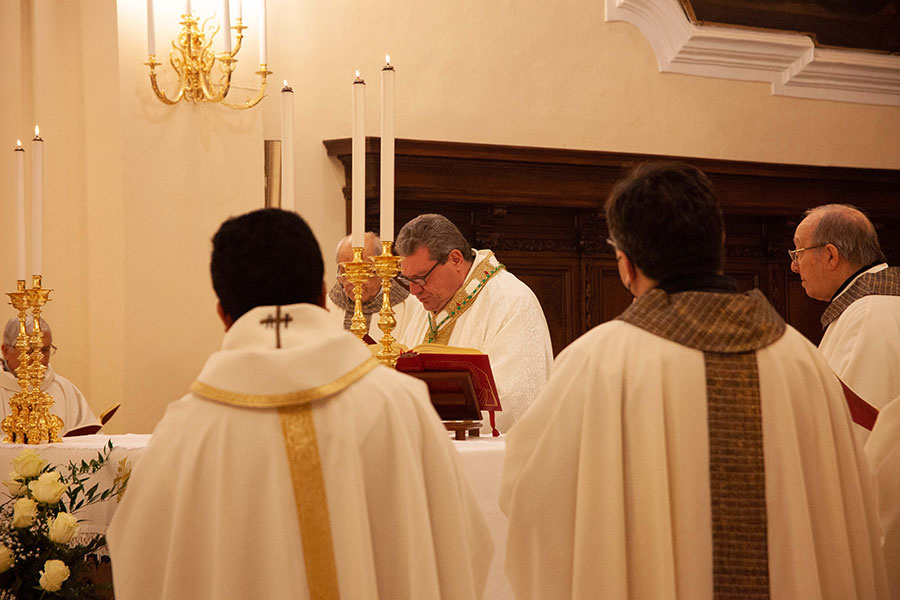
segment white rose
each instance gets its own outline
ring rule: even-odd
[[[47,463],[41,456],[31,449],[26,449],[12,460],[13,467],[17,473],[26,478],[36,477]]]
[[[61,587],[63,582],[69,577],[70,573],[69,569],[63,561],[54,559],[45,562],[44,569],[41,573],[39,581],[41,588],[49,592],[57,592]]]
[[[69,513],[64,512],[60,512],[53,521],[50,522],[48,533],[49,538],[54,542],[61,544],[67,544],[77,532],[80,526],[75,516]]]
[[[3,483],[8,489],[10,496],[15,497],[23,496],[26,492],[26,488],[23,480],[17,472],[14,471],[10,473],[9,479],[4,481]]]
[[[29,498],[21,498],[15,501],[12,525],[16,528],[25,528],[32,525],[37,515],[37,503],[33,500]]]
[[[55,471],[49,471],[40,475],[38,479],[29,483],[28,486],[35,500],[43,504],[54,504],[58,502],[68,486],[65,483],[61,482],[59,473]]]
[[[3,573],[10,569],[15,563],[15,558],[13,553],[11,549],[4,545],[0,545],[0,573]]]

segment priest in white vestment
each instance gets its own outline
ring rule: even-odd
[[[605,209],[621,279],[637,300],[617,319],[594,328],[560,353],[543,393],[509,434],[500,503],[509,518],[506,570],[518,599],[599,598],[630,600],[740,598],[864,600],[887,598],[887,583],[881,554],[873,486],[863,453],[856,441],[840,385],[815,347],[785,323],[757,290],[743,294],[722,274],[723,222],[710,181],[689,165],[645,165],[615,187]]]
[[[425,343],[477,349],[488,355],[502,408],[496,415],[497,428],[504,433],[524,414],[546,381],[553,359],[549,330],[539,301],[527,285],[506,270],[490,250],[474,251],[456,226],[442,215],[424,214],[410,221],[398,233],[395,245],[396,254],[403,256],[401,278],[420,302],[420,306],[399,341],[409,348]],[[486,424],[482,431],[490,431]]]
[[[875,476],[880,516],[883,532],[882,542],[890,587],[893,600],[900,600],[900,396],[881,410],[865,446],[865,452]]]
[[[339,242],[336,250],[337,280],[328,292],[325,307],[336,321],[345,329],[349,331],[355,307],[353,284],[346,280],[342,263],[353,261],[353,255],[350,236],[346,236]],[[361,310],[366,321],[367,333],[374,342],[380,342],[384,334],[378,323],[383,301],[381,278],[374,274],[362,285]],[[391,333],[395,339],[399,339],[412,317],[417,311],[417,302],[403,285],[395,284],[391,286],[390,300],[396,324]],[[373,232],[366,232],[362,259],[367,262],[372,262],[372,257],[381,255],[382,251],[380,240]]]
[[[821,318],[824,334],[819,347],[838,376],[864,400],[879,410],[900,395],[900,267],[889,267],[885,261],[875,229],[867,217],[856,208],[845,205],[826,205],[811,209],[797,227],[794,238],[795,249],[791,251],[792,270],[800,275],[802,284],[809,296],[829,303]]]
[[[56,373],[50,362],[50,357],[55,351],[51,329],[47,321],[41,318],[41,330],[44,339],[42,364],[47,367],[40,389],[53,397],[54,403],[51,412],[62,419],[63,427],[57,434],[61,436],[70,431],[86,426],[100,424],[82,392],[68,379]],[[19,365],[19,349],[15,346],[19,332],[20,324],[18,317],[13,317],[8,320],[4,329],[2,346],[3,366],[0,376],[0,403],[3,407],[0,411],[0,420],[10,414],[9,400],[21,390],[15,371]],[[33,317],[28,316],[26,320],[26,332],[30,335],[33,330]]]
[[[488,529],[447,434],[435,414],[423,383],[379,365],[365,346],[335,323],[324,309],[323,264],[316,241],[306,224],[295,214],[269,208],[226,221],[213,239],[212,275],[226,332],[221,350],[211,355],[186,396],[170,405],[136,468],[108,532],[117,600],[159,599],[226,600],[308,598],[480,598],[493,551]]]

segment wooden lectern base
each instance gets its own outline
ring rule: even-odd
[[[481,421],[463,420],[465,421],[443,421],[446,429],[455,433],[455,440],[464,440],[468,437],[479,437],[480,435]]]

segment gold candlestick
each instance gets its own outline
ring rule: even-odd
[[[19,365],[16,370],[17,380],[21,389],[9,399],[10,414],[3,419],[1,426],[5,434],[3,443],[25,443],[25,427],[28,417],[27,399],[28,395],[28,380],[27,376],[28,350],[29,344],[27,339],[26,326],[27,311],[29,304],[24,280],[17,280],[17,291],[6,294],[10,297],[10,304],[18,311],[19,325],[19,332],[15,346],[19,352]]]
[[[343,267],[345,275],[348,281],[353,284],[354,300],[354,312],[351,322],[350,331],[361,340],[367,334],[367,329],[364,315],[362,309],[362,286],[370,278],[373,267],[372,263],[364,262],[362,257],[363,253],[363,247],[353,247],[353,261],[341,263]]]
[[[396,319],[391,303],[391,289],[393,280],[401,270],[399,265],[401,258],[392,254],[392,241],[382,241],[382,255],[374,257],[375,265],[375,272],[382,280],[382,288],[383,298],[378,325],[383,333],[381,341],[382,349],[378,352],[377,357],[382,363],[392,368],[396,365],[397,359],[400,354],[400,349],[393,344],[396,340],[392,337],[392,332],[396,326]]]
[[[42,288],[41,275],[33,275],[33,286],[27,292],[33,315],[33,329],[30,340],[31,347],[30,362],[28,369],[28,375],[32,387],[30,392],[29,405],[30,410],[27,427],[27,438],[26,443],[33,444],[49,442],[57,443],[62,441],[58,434],[63,425],[61,418],[49,412],[54,403],[52,396],[41,388],[47,368],[43,363],[43,353],[44,341],[40,323],[40,317],[43,305],[49,302],[49,294],[53,290]]]

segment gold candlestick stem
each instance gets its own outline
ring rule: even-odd
[[[353,261],[349,262],[341,263],[348,281],[353,284],[354,300],[354,312],[351,322],[350,331],[361,340],[367,334],[367,329],[364,315],[362,309],[362,286],[367,281],[371,274],[373,267],[371,263],[364,262],[362,257],[363,251],[363,247],[353,247]]]
[[[374,257],[375,265],[375,272],[382,280],[382,306],[378,323],[383,335],[380,343],[382,347],[376,356],[382,363],[392,368],[396,365],[397,359],[400,354],[399,348],[394,345],[395,338],[391,335],[396,326],[396,319],[391,303],[391,289],[393,280],[401,270],[399,265],[401,258],[392,254],[392,241],[382,241],[382,255]]]
[[[28,409],[27,405],[28,391],[27,365],[29,344],[27,340],[26,325],[27,312],[29,305],[25,284],[25,280],[17,280],[17,291],[6,294],[10,297],[10,304],[18,311],[19,325],[19,331],[15,346],[19,352],[19,365],[16,370],[17,379],[20,389],[9,399],[10,414],[3,419],[1,426],[5,434],[3,443],[25,443],[25,427],[28,417]]]

